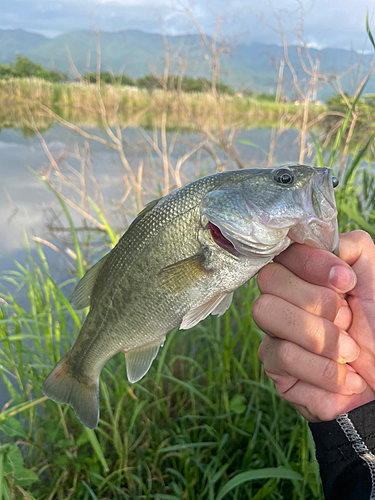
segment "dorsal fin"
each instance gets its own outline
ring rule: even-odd
[[[98,275],[109,254],[107,254],[101,259],[90,269],[86,273],[77,285],[73,293],[72,303],[75,309],[82,309],[90,305],[90,299],[92,291]]]
[[[146,205],[143,209],[136,217],[132,222],[128,228],[127,231],[128,231],[134,226],[150,211],[155,207],[160,200],[161,198],[153,200],[147,204]]]

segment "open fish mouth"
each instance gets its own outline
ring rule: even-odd
[[[294,242],[308,244],[309,246],[321,248],[331,251],[337,255],[339,250],[339,237],[337,219],[337,212],[333,188],[337,185],[337,179],[333,179],[331,169],[323,168],[315,169],[312,181],[302,189],[293,193],[295,201],[302,209],[305,213],[305,217],[290,229],[287,236]]]
[[[262,207],[237,191],[234,195],[242,208],[238,217],[234,212],[227,213],[224,205],[222,206],[223,214],[216,210],[207,211],[208,227],[212,238],[218,246],[236,257],[245,256],[255,258],[262,258],[280,253],[291,244],[295,242],[334,252],[338,256],[338,245],[339,241],[337,219],[337,212],[333,190],[338,181],[332,178],[332,172],[330,168],[315,168],[309,181],[304,185],[290,193],[288,209],[284,206],[272,205]]]
[[[208,228],[210,232],[213,239],[217,245],[231,254],[239,258],[240,254],[236,249],[231,241],[225,237],[219,227],[215,225],[211,222],[208,223]]]
[[[234,230],[227,224],[220,221],[210,220],[208,224],[208,228],[215,243],[220,247],[236,257],[245,256],[255,258],[263,258],[281,252],[290,245],[290,240],[287,236],[290,227],[277,229],[268,227],[260,222],[259,218],[253,217],[250,233],[245,233]]]

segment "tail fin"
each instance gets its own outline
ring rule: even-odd
[[[70,352],[68,351],[58,363],[44,382],[42,388],[44,395],[56,402],[69,404],[74,410],[79,420],[86,426],[91,429],[97,427],[99,416],[99,410],[98,379],[91,384],[87,379],[83,381],[78,377],[73,375],[69,362]]]

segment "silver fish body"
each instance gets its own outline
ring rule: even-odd
[[[233,291],[246,282],[277,255],[295,241],[331,251],[338,251],[338,228],[331,169],[297,165],[291,165],[273,169],[252,169],[224,172],[203,177],[148,205],[137,217],[112,251],[87,272],[77,286],[73,296],[73,303],[77,309],[90,306],[90,311],[73,346],[58,363],[43,385],[45,395],[58,402],[70,404],[83,424],[91,428],[96,427],[99,417],[98,382],[101,369],[108,360],[120,351],[125,353],[128,379],[134,383],[145,375],[169,331],[175,327],[190,328],[210,314],[223,314],[231,303]]]

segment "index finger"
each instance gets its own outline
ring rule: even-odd
[[[302,279],[310,283],[326,287],[331,289],[338,293],[344,293],[354,288],[357,280],[354,272],[350,266],[343,260],[328,251],[310,247],[306,245],[294,244],[277,256],[274,261],[283,265]]]

